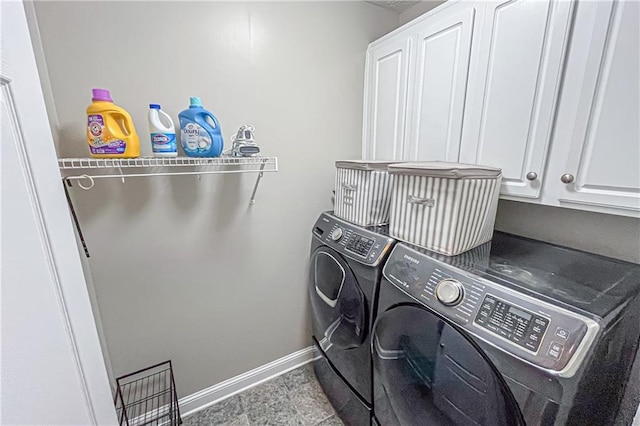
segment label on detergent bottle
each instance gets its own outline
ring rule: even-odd
[[[176,137],[175,133],[151,133],[151,137],[152,149],[154,153],[164,153],[171,152],[169,153],[177,152]]]
[[[212,144],[212,141],[208,132],[201,126],[196,123],[190,122],[181,129],[181,139],[184,149],[195,152],[200,152],[209,150]]]
[[[90,150],[92,154],[123,154],[126,149],[126,142],[123,140],[114,138],[104,124],[104,119],[102,115],[98,114],[90,114],[88,117],[88,125],[90,136]]]

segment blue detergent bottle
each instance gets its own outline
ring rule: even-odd
[[[178,116],[181,130],[181,145],[186,155],[192,157],[216,157],[220,156],[223,150],[223,140],[219,123],[216,117],[209,111],[203,108],[200,97],[190,97],[190,108],[180,112]]]

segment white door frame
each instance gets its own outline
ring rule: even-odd
[[[0,60],[0,88],[14,131],[15,147],[10,146],[12,140],[2,141],[2,149],[16,149],[31,205],[32,213],[36,220],[44,258],[35,257],[33,261],[46,262],[48,269],[57,304],[67,341],[59,344],[67,344],[77,377],[68,380],[77,379],[84,401],[77,406],[84,407],[84,415],[95,425],[118,424],[106,369],[77,246],[57,164],[57,160],[28,28],[24,7],[21,1],[1,1],[0,5],[0,17],[2,32],[2,40]],[[57,385],[42,377],[42,382],[33,384],[47,394],[47,398],[64,402],[66,395],[57,395],[55,391]],[[11,265],[3,265],[3,275],[11,276]],[[3,287],[18,284],[14,282],[2,282]],[[55,422],[55,413],[51,413],[50,422]],[[43,363],[47,363],[46,354],[42,354]],[[28,408],[28,400],[23,407]]]

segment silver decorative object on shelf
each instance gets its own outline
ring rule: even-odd
[[[238,130],[236,134],[232,137],[232,144],[231,155],[234,157],[250,157],[258,155],[260,153],[260,149],[257,145],[254,138],[254,127],[251,125],[243,125]]]

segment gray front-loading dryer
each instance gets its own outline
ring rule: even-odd
[[[351,224],[328,213],[323,213],[316,222],[312,230],[312,238],[310,264],[309,294],[312,307],[313,327],[313,339],[321,356],[313,365],[319,381],[340,417],[349,425],[370,425],[372,401],[370,331],[375,310],[376,297],[384,263],[394,242],[381,227],[364,228]]]

